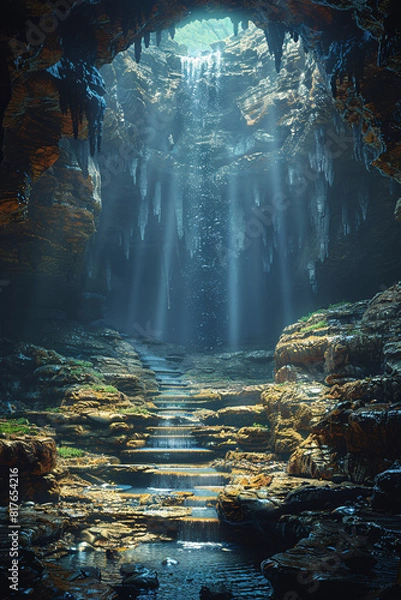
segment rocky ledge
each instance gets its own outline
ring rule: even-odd
[[[397,460],[400,455],[400,364],[401,286],[397,284],[366,302],[344,303],[311,314],[285,329],[276,347],[276,383],[270,384],[261,393],[270,431],[269,454],[251,454],[231,452],[216,465],[230,474],[230,484],[220,496],[218,506],[221,519],[235,527],[245,527],[263,541],[267,558],[261,568],[273,586],[276,598],[307,598],[311,592],[317,598],[397,598],[400,592],[400,491],[401,469]]]
[[[264,552],[263,572],[272,584],[276,597],[306,597],[313,590],[315,598],[396,598],[400,590],[401,525],[400,409],[400,377],[401,283],[367,301],[337,305],[311,314],[285,329],[277,345],[275,382],[258,384],[224,378],[222,384],[204,388],[202,377],[206,362],[192,361],[170,348],[163,351],[180,362],[180,368],[190,374],[200,422],[191,430],[199,445],[212,451],[212,466],[227,482],[217,501],[218,513],[227,528],[259,543]],[[132,341],[109,329],[92,330],[75,325],[45,328],[40,336],[24,343],[2,340],[2,407],[6,418],[1,421],[0,458],[3,480],[17,466],[21,485],[21,514],[30,524],[30,537],[22,542],[27,562],[35,560],[29,553],[33,548],[41,565],[32,564],[37,592],[48,579],[61,582],[53,561],[76,551],[101,552],[120,562],[119,547],[130,547],[144,541],[175,539],[180,521],[188,516],[187,494],[154,492],[125,495],[126,485],[147,486],[154,466],[129,464],[130,452],[144,445],[156,424],[157,384],[154,373],[142,365]],[[132,577],[156,582],[151,572],[120,573],[120,594],[127,592]],[[75,577],[71,590],[78,592],[85,579],[105,590],[93,571]]]

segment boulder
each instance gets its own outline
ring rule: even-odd
[[[372,507],[376,510],[385,510],[394,513],[401,513],[401,465],[398,461],[389,469],[377,475],[374,481],[373,493],[371,500]]]
[[[156,571],[149,569],[141,564],[123,564],[120,568],[120,572],[123,576],[122,582],[119,584],[113,586],[113,587],[117,594],[119,599],[123,600],[137,597],[141,590],[155,590],[159,587],[159,583]]]

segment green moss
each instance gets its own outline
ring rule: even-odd
[[[93,366],[91,362],[86,360],[75,360],[71,362],[72,366],[78,366],[84,368],[93,369]]]
[[[60,407],[46,407],[45,410],[46,412],[51,413],[60,413],[61,411]]]
[[[85,453],[86,452],[74,447],[65,446],[61,447],[57,448],[58,453],[61,458],[67,458],[82,457]]]
[[[306,315],[301,317],[300,319],[299,317],[299,322],[306,322],[312,317],[314,313],[312,312]]]
[[[328,326],[328,323],[326,319],[323,319],[316,323],[310,325],[306,327],[304,327],[299,331],[303,333],[316,330],[319,329],[324,328]]]
[[[95,391],[107,393],[118,393],[118,389],[115,387],[111,385],[99,384],[95,384],[90,386],[89,387]]]
[[[21,418],[17,419],[12,419],[5,421],[0,422],[0,433],[9,434],[19,434],[32,435],[36,434],[36,430],[32,429],[32,427],[29,422],[26,418]]]
[[[124,414],[131,414],[150,415],[150,413],[147,409],[143,407],[134,406],[132,407],[122,408],[120,412]]]
[[[267,425],[256,422],[254,422],[252,426],[259,429],[267,430],[268,428],[268,426]]]

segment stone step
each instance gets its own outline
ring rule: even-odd
[[[147,429],[148,432],[155,435],[167,435],[170,431],[172,435],[185,435],[186,431],[188,434],[192,431],[193,427],[192,425],[171,426],[165,425],[167,426],[154,426]]]
[[[182,401],[193,400],[190,390],[186,389],[178,391],[174,389],[169,391],[169,390],[163,390],[163,392],[157,395],[155,399],[157,401]],[[171,393],[165,393],[169,392]]]
[[[180,463],[188,463],[189,460],[192,463],[205,463],[212,460],[215,457],[213,451],[202,448],[170,448],[166,449],[162,448],[140,448],[142,449],[128,450],[121,451],[121,458],[132,461],[139,464],[144,464],[157,462],[160,463],[171,463],[175,464]]]
[[[178,370],[165,368],[160,368],[156,367],[152,369],[157,375],[166,375],[168,376],[173,375],[178,378],[178,377],[182,377],[184,374],[184,372]]]
[[[213,406],[217,403],[213,400],[192,398],[189,396],[178,396],[176,397],[172,396],[168,397],[160,396],[154,399],[154,403],[158,406],[162,407],[171,404],[176,404],[184,406],[204,407],[205,405],[209,405]]]
[[[149,441],[149,449],[152,448],[156,450],[184,449],[200,448],[196,441],[194,437],[190,436],[177,436],[173,438],[166,436],[156,436]]]
[[[171,413],[173,412],[178,414],[179,413],[190,413],[197,409],[196,408],[188,409],[185,408],[187,407],[182,406],[175,408],[176,407],[160,406],[157,410],[158,413]]]
[[[177,490],[196,490],[199,496],[202,492],[208,494],[211,492],[218,491],[229,477],[207,467],[197,467],[182,464],[182,465],[171,466],[159,465],[154,469],[149,469],[148,473],[150,476],[150,485],[155,488],[159,488]]]
[[[217,502],[218,494],[217,491],[214,495],[207,495],[201,496],[195,495],[185,499],[184,506],[193,507],[200,507],[212,505]]]
[[[172,377],[170,381],[166,378],[159,379],[161,378],[157,379],[157,380],[160,386],[160,388],[165,394],[166,389],[184,389],[188,387],[190,383],[186,382],[183,382],[179,380],[174,380]]]

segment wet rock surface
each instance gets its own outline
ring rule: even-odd
[[[213,505],[217,502],[220,521],[231,533],[257,542],[265,554],[262,568],[278,599],[294,592],[303,599],[313,588],[317,598],[383,598],[390,593],[397,593],[401,532],[400,526],[399,412],[397,354],[394,350],[399,335],[399,285],[377,296],[371,301],[319,312],[306,321],[306,328],[325,318],[331,322],[318,337],[314,328],[305,331],[305,320],[287,328],[277,347],[277,375],[285,366],[292,374],[289,381],[242,386],[235,381],[230,385],[206,388],[193,364],[176,349],[158,346],[159,355],[174,357],[182,372],[191,373],[191,392],[186,397],[189,406],[203,406],[190,415],[178,414],[176,426],[189,430],[201,449],[211,451],[207,459],[226,487],[207,501]],[[146,564],[130,563],[133,573],[119,573],[125,550],[145,543],[176,539],[191,514],[191,503],[198,502],[192,490],[149,489],[150,483],[158,468],[144,458],[142,464],[130,461],[134,453],[146,449],[150,437],[164,443],[163,428],[170,417],[163,413],[166,394],[155,395],[156,379],[135,353],[135,344],[111,330],[93,330],[73,326],[18,346],[4,339],[2,345],[4,410],[13,411],[1,422],[0,456],[4,473],[18,463],[21,491],[20,516],[23,559],[28,564],[22,586],[31,587],[45,598],[68,592],[78,596],[86,584],[106,598],[128,597],[139,590],[156,589],[159,573]],[[88,566],[68,574],[57,562],[69,556],[103,554],[106,564],[99,572]],[[182,568],[178,557],[159,566],[166,569]],[[232,593],[204,584],[203,594]],[[290,344],[302,340],[302,347],[313,348],[296,354]],[[7,522],[6,504],[2,510],[2,521]],[[138,494],[127,491],[134,481]],[[321,351],[321,338],[325,340],[325,352]],[[178,469],[176,477],[188,476]]]

